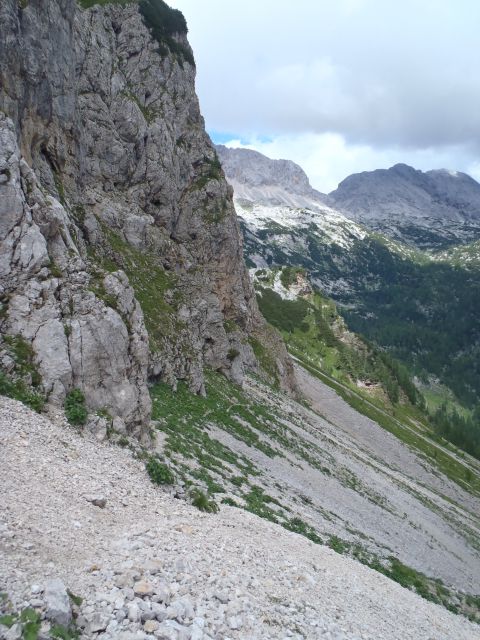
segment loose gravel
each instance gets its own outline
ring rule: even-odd
[[[45,617],[65,616],[65,588],[84,599],[73,608],[82,638],[166,640],[317,638],[329,640],[480,640],[480,628],[407,590],[363,565],[248,513],[224,505],[218,514],[204,514],[150,483],[142,462],[133,458],[130,451],[77,433],[57,416],[54,423],[14,401],[0,397],[0,591],[6,592],[17,610],[30,604]],[[3,627],[0,635],[12,634]]]

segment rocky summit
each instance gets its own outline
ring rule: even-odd
[[[443,170],[420,171],[404,164],[398,164],[390,168],[355,174],[347,177],[328,196],[332,204],[354,220],[374,230],[380,231],[396,239],[421,248],[436,248],[471,242],[480,237],[480,184],[465,173]]]
[[[230,183],[233,187],[236,198],[260,203],[266,205],[284,205],[296,207],[311,207],[315,208],[327,201],[327,196],[314,189],[310,184],[308,177],[300,166],[289,160],[273,160],[256,151],[240,148],[228,148],[223,145],[216,145],[217,154]]]

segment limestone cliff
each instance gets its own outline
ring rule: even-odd
[[[3,0],[0,9],[0,222],[1,334],[30,344],[41,387],[51,401],[60,403],[71,388],[82,388],[90,409],[105,409],[122,419],[132,433],[140,433],[150,414],[147,381],[161,378],[174,385],[178,378],[186,379],[194,392],[203,393],[203,368],[206,364],[240,382],[245,366],[255,366],[255,357],[247,336],[265,332],[243,261],[241,241],[229,187],[205,129],[194,88],[195,68],[182,15],[159,0],[143,0],[131,3],[64,0]],[[285,349],[274,340],[279,357],[285,367]]]

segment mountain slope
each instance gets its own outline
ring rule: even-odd
[[[351,175],[341,182],[336,190],[330,193],[328,197],[334,206],[356,221],[362,223],[370,229],[384,233],[390,237],[420,248],[437,248],[471,241],[480,238],[480,184],[464,173],[439,170],[423,172],[403,164],[397,164],[387,170],[383,169]]]
[[[10,400],[0,399],[2,437],[0,474],[4,508],[0,516],[1,591],[8,591],[15,611],[31,601],[40,613],[45,612],[42,589],[50,577],[60,577],[76,599],[77,625],[83,632],[82,637],[123,640],[134,637],[154,637],[145,630],[155,628],[155,637],[179,638],[188,637],[204,640],[215,637],[246,638],[267,640],[290,634],[293,638],[352,640],[370,637],[380,640],[415,640],[428,637],[434,640],[472,640],[478,633],[478,626],[426,600],[367,567],[253,515],[222,504],[219,514],[205,514],[176,500],[149,482],[140,460],[132,458],[129,451],[82,436],[62,424],[56,425]],[[103,495],[106,499],[106,508],[95,507],[84,496]],[[142,596],[139,590],[141,577],[146,581]]]
[[[371,230],[319,201],[314,208],[267,204],[268,195],[259,202],[235,197],[235,204],[242,226],[247,264],[251,267],[299,266],[307,269],[313,285],[337,302],[351,329],[383,347],[407,365],[413,373],[426,381],[438,380],[451,387],[462,403],[470,407],[480,401],[480,372],[478,367],[480,296],[477,248],[475,243],[433,253],[398,242],[395,228],[392,232],[393,237]],[[409,168],[396,167],[394,183],[400,185],[399,210],[406,206],[407,196],[416,202],[418,220],[429,227],[432,223],[422,216],[415,189],[410,194],[404,174],[414,173],[418,192],[425,181],[432,182],[432,178]],[[445,218],[443,225],[435,224],[433,228],[451,230],[457,240],[455,225]],[[244,173],[243,180],[248,182],[248,174]]]

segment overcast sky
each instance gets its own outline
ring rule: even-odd
[[[340,180],[354,172],[388,167],[398,162],[405,162],[420,169],[443,168],[465,171],[480,181],[480,0],[170,0],[169,4],[182,10],[188,22],[190,40],[197,62],[197,90],[208,130],[214,141],[253,148],[271,157],[293,159],[305,169],[315,187],[326,192],[335,188]]]

